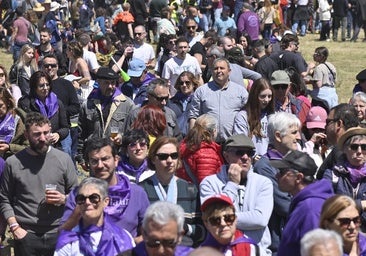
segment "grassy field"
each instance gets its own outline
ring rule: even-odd
[[[337,85],[336,87],[340,102],[347,102],[351,96],[353,87],[357,82],[355,78],[358,72],[366,68],[365,59],[366,61],[366,42],[362,42],[362,37],[356,43],[348,41],[344,42],[332,42],[318,41],[319,35],[317,34],[308,34],[304,37],[300,37],[300,47],[299,49],[307,62],[313,61],[312,56],[316,47],[323,46],[327,47],[330,52],[329,61],[334,64],[337,69]],[[12,63],[12,56],[9,54],[2,51],[0,53],[0,63],[6,66],[9,70]]]

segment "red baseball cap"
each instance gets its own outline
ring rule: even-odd
[[[205,211],[207,207],[213,203],[218,202],[222,202],[226,203],[231,206],[234,206],[232,201],[231,198],[223,194],[218,194],[209,197],[202,203],[201,207],[201,211]]]

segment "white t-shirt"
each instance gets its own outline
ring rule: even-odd
[[[88,66],[90,72],[92,72],[94,70],[99,68],[100,66],[97,60],[95,53],[92,52],[87,50],[83,49],[83,58],[86,62]]]
[[[139,46],[135,44],[134,47],[133,58],[137,58],[143,60],[145,63],[146,64],[155,59],[155,53],[153,47],[149,44],[145,43],[140,46]]]

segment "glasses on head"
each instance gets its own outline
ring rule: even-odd
[[[0,77],[4,77],[5,75],[5,73],[0,73]]]
[[[159,97],[153,94],[151,94],[156,100],[160,102],[165,101],[167,101],[169,98],[169,96],[161,97]]]
[[[89,163],[91,166],[95,166],[99,164],[99,161],[102,161],[104,163],[109,162],[107,161],[111,159],[111,156],[107,156],[99,159],[97,159],[93,158],[89,159]]]
[[[192,83],[189,81],[180,81],[180,85],[183,85],[181,86],[186,85],[187,87],[191,86]]]
[[[146,148],[147,146],[147,142],[145,141],[138,141],[134,142],[131,142],[128,146],[131,150],[135,150],[137,149],[137,145],[139,145],[141,149],[142,148]]]
[[[145,241],[145,243],[148,247],[153,248],[157,248],[161,246],[171,248],[175,248],[177,246],[178,242],[178,240],[174,239],[168,239],[164,240],[149,240]]]
[[[177,153],[179,152],[174,152],[169,154],[167,153],[156,153],[157,158],[161,161],[166,160],[170,157],[172,157],[170,158],[174,160],[178,159],[179,154]]]
[[[334,122],[337,122],[339,120],[337,119],[326,119],[326,125],[327,127],[330,123]]]
[[[285,90],[289,87],[288,86],[287,84],[276,84],[278,85],[273,85],[273,88],[276,90],[282,89],[280,90]]]
[[[337,219],[339,223],[339,226],[348,228],[352,221],[355,225],[356,226],[360,226],[361,224],[361,220],[360,216],[356,216],[358,217],[350,218],[339,218]]]
[[[56,68],[57,66],[57,64],[43,64],[44,68],[51,68],[49,67],[53,68]]]
[[[43,84],[39,84],[37,87],[41,89],[45,88],[49,88],[50,86],[50,84],[49,83],[45,83]]]
[[[363,151],[366,151],[366,144],[360,144],[352,143],[354,144],[350,144],[349,147],[352,151],[356,151],[361,147],[362,152]]]
[[[223,218],[225,223],[228,225],[232,225],[236,218],[236,215],[234,214],[224,214],[226,215],[218,216],[212,216],[208,218],[208,222],[213,226],[220,226],[222,218]]]
[[[235,149],[237,150],[232,149],[234,150],[229,150],[229,152],[234,153],[236,156],[241,157],[244,155],[247,155],[249,157],[253,157],[255,155],[255,151],[251,149]]]
[[[101,196],[99,194],[95,193],[92,194],[88,196],[82,195],[83,194],[78,194],[75,199],[77,204],[80,205],[85,204],[87,198],[88,200],[89,198],[90,203],[94,204],[98,204],[101,200]]]
[[[189,30],[192,29],[196,29],[196,26],[187,26],[185,27]]]

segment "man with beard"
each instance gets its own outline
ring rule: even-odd
[[[14,247],[15,255],[53,255],[55,246],[57,241],[59,221],[62,216],[67,196],[72,189],[77,185],[77,178],[74,165],[70,157],[65,153],[50,146],[50,142],[51,126],[50,121],[39,113],[32,112],[27,115],[25,122],[26,131],[25,135],[29,142],[30,146],[10,157],[6,161],[6,166],[0,184],[0,212],[7,221],[11,232],[14,238]]]

